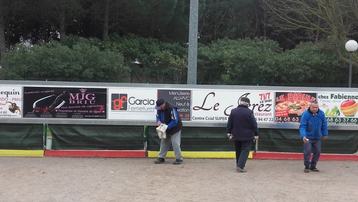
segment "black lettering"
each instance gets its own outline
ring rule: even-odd
[[[270,112],[271,110],[271,108],[269,108],[273,105],[271,104],[266,104],[266,107],[264,111],[266,112]]]
[[[231,105],[227,107],[224,111],[224,115],[228,116],[231,115],[227,112],[229,108],[233,107],[233,105]],[[231,109],[230,112],[231,114]]]
[[[213,95],[213,97],[215,97],[215,93],[213,92],[209,92],[211,93],[208,93],[204,99],[201,107],[199,106],[195,106],[194,105],[193,110],[203,110],[208,111],[212,109],[212,107],[208,108],[204,108],[204,106],[209,95]],[[219,103],[217,103],[213,106],[217,106],[215,105]]]
[[[264,104],[260,104],[258,108],[259,113],[260,112],[264,110],[261,109],[264,107]]]

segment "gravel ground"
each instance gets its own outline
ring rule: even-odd
[[[276,202],[283,201],[287,202],[296,201],[340,201],[350,202],[358,201],[358,162],[346,161],[320,161],[317,166],[321,171],[318,173],[303,173],[303,162],[295,160],[259,160],[249,159],[246,165],[247,173],[236,173],[234,159],[185,159],[182,165],[172,165],[173,159],[166,159],[166,164],[158,165],[153,163],[155,159],[149,158],[70,158],[50,157],[38,158],[16,157],[0,157],[0,202],[75,202],[111,202],[124,201],[137,202],[150,201],[157,202],[164,201],[169,202],[183,201],[187,202],[194,201],[228,201],[263,202],[272,201]]]

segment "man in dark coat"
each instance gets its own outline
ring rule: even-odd
[[[250,145],[254,137],[256,141],[259,137],[258,134],[258,130],[257,123],[252,111],[247,107],[251,104],[249,98],[244,97],[240,99],[240,103],[238,107],[232,110],[229,117],[227,125],[227,130],[229,138],[234,140],[235,144],[236,156],[236,171],[241,173],[242,172],[247,172],[244,168],[250,152]]]

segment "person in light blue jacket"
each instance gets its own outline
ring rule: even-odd
[[[312,101],[309,109],[305,111],[302,115],[300,125],[299,127],[300,135],[304,143],[303,144],[304,167],[304,172],[308,173],[311,169],[311,171],[320,172],[316,167],[318,161],[321,153],[321,141],[327,138],[328,134],[328,130],[326,117],[323,111],[319,109],[318,101]],[[310,161],[311,152],[311,148],[314,148],[312,159]]]

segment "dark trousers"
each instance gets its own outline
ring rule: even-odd
[[[247,160],[250,152],[250,148],[252,140],[248,140],[250,141],[235,141],[236,159],[236,166],[241,168],[243,169],[245,167],[246,163]]]
[[[321,152],[321,141],[320,139],[318,140],[309,140],[309,142],[307,143],[303,143],[303,147],[304,163],[305,166],[310,166],[310,165],[315,167],[316,166],[320,156]],[[315,150],[313,152],[312,160],[310,160],[311,153],[311,149]]]

